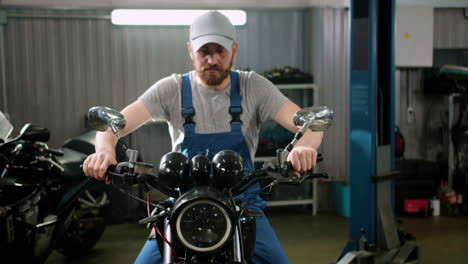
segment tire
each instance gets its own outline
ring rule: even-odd
[[[62,237],[59,240],[56,245],[59,252],[68,257],[77,257],[89,253],[99,240],[104,232],[106,225],[103,211],[109,202],[107,192],[102,189],[92,188],[98,190],[86,190],[84,194],[77,200],[77,205],[72,215],[70,223]]]

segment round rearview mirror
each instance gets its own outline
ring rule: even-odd
[[[99,106],[97,107],[92,107],[88,112],[88,124],[94,129],[100,131],[106,131],[109,127],[113,127],[119,130],[123,129],[125,127],[126,123],[124,116],[116,110],[106,107]]]
[[[325,106],[313,106],[315,107],[310,107],[302,109],[295,113],[293,120],[296,126],[301,127],[305,124],[308,124],[307,127],[313,131],[323,131],[329,128],[333,122],[333,118],[334,114],[332,110]]]

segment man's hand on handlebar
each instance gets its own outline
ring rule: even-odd
[[[311,169],[316,166],[317,155],[317,151],[313,147],[305,146],[295,146],[289,154],[287,160],[291,162],[293,166],[294,171],[289,172],[289,176],[300,177],[300,173]]]
[[[107,170],[109,166],[117,164],[115,157],[115,153],[105,152],[98,152],[91,155],[87,157],[83,164],[83,171],[86,176],[94,177],[96,179],[101,180],[105,179]]]

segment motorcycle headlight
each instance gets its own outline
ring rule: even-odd
[[[166,187],[173,188],[177,188],[181,186],[185,181],[187,177],[189,168],[189,163],[187,157],[180,153],[176,152],[169,152],[162,157],[160,161],[159,170],[159,179],[162,185]]]
[[[171,217],[171,225],[178,240],[183,246],[190,250],[202,253],[208,253],[223,247],[231,239],[235,224],[232,211],[222,196],[215,190],[208,187],[197,189],[185,194],[175,203],[173,213]]]
[[[237,153],[233,151],[229,150],[223,150],[215,155],[212,160],[213,168],[213,181],[215,187],[220,188],[230,188],[234,186],[243,178],[244,172],[243,162],[241,156]]]

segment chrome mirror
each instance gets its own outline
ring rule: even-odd
[[[1,141],[5,142],[11,133],[13,129],[13,127],[4,114],[0,111],[0,143]]]
[[[110,127],[114,133],[117,132],[125,127],[126,123],[124,116],[119,112],[111,108],[98,106],[99,107],[92,107],[88,112],[88,124],[94,129],[100,131],[105,131]]]
[[[281,168],[286,168],[287,158],[290,152],[293,148],[297,141],[303,136],[307,129],[317,132],[326,130],[331,126],[333,119],[334,114],[332,110],[325,106],[317,106],[305,108],[296,112],[293,118],[294,124],[300,128],[296,133],[293,140],[283,149],[278,149],[277,152],[278,165],[279,163]]]
[[[323,131],[327,129],[332,125],[334,113],[331,109],[325,106],[313,106],[315,107],[310,107],[302,109],[295,113],[293,120],[295,125],[299,127],[306,125],[306,129],[308,128],[314,131]]]

